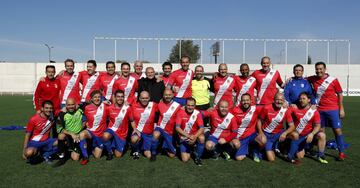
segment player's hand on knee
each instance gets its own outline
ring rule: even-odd
[[[218,142],[220,145],[221,143],[221,145],[226,143],[226,140],[224,138],[220,138]]]
[[[307,137],[306,141],[307,143],[311,143],[313,139],[314,134],[312,133],[310,133]]]

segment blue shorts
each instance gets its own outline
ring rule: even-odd
[[[299,152],[303,150],[303,148],[304,150],[307,144],[306,142],[307,136],[308,135],[304,136],[299,136],[298,145],[299,143],[297,152]]]
[[[46,151],[50,151],[52,150],[54,146],[53,147],[54,142],[58,139],[54,138],[48,138],[47,140],[43,141],[36,141],[30,140],[28,143],[27,148],[31,148],[29,147],[36,148],[39,152]]]
[[[87,130],[90,134],[92,138],[92,144],[93,148],[97,147],[101,149],[105,148],[104,147],[104,143],[102,138],[100,137],[95,136],[91,131]]]
[[[185,106],[187,101],[187,99],[183,98],[174,97],[173,100],[177,102],[182,106]]]
[[[319,111],[321,119],[321,126],[322,128],[326,127],[330,127],[335,129],[337,128],[341,128],[342,126],[339,114],[339,110],[330,110],[328,111]]]
[[[141,149],[144,151],[150,151],[151,149],[152,142],[153,136],[154,135],[150,134],[141,133],[140,140],[139,142],[141,142],[140,144],[142,145]],[[133,134],[132,135],[132,136],[137,134],[135,133]]]
[[[283,129],[280,133],[275,134],[264,132],[265,135],[267,139],[267,141],[265,145],[265,150],[267,151],[271,151],[275,150],[275,145],[274,143],[279,140],[279,139],[281,135],[284,131]]]
[[[187,141],[183,141],[183,139],[180,144],[180,152],[183,153],[192,153],[190,152],[194,149],[195,145],[194,143],[194,145],[190,145]]]
[[[176,152],[176,148],[174,146],[173,141],[173,137],[167,133],[162,129],[160,127],[156,127],[155,130],[155,131],[159,131],[164,140],[163,143],[162,148],[166,150],[171,153],[175,154]]]
[[[219,139],[212,135],[211,134],[208,138],[208,141],[210,141],[214,143],[215,145],[219,143],[218,142]]]
[[[113,130],[110,129],[106,129],[108,130],[104,131],[112,135],[111,148],[117,150],[117,151],[122,153],[126,144],[126,141],[122,139],[118,136],[117,136]]]
[[[236,157],[241,156],[248,155],[249,151],[249,147],[248,147],[250,143],[254,142],[256,137],[257,137],[257,133],[253,133],[253,134],[243,139],[241,139],[239,140],[241,145],[240,146],[240,147],[236,153]]]

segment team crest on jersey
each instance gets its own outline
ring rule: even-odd
[[[283,112],[278,113],[282,116],[283,114]]]
[[[125,113],[125,109],[122,109],[122,113]]]
[[[270,75],[273,75],[273,72],[270,72]]]
[[[250,112],[247,114],[251,115],[252,113],[252,111],[248,111]]]
[[[304,84],[301,84],[301,87],[304,88]]]
[[[46,87],[49,87],[49,84],[47,84]]]
[[[195,115],[191,115],[193,116],[190,118],[195,119],[196,118]]]
[[[310,112],[309,111],[308,116],[311,117],[312,113]]]
[[[149,106],[146,108],[150,109],[152,107]]]
[[[130,80],[130,84],[131,83],[134,81]]]
[[[171,110],[174,110],[176,108],[173,106],[172,105]]]
[[[326,79],[325,82],[327,85],[329,83]]]
[[[251,83],[252,82],[254,81],[254,78],[251,78],[249,79]]]
[[[226,121],[227,124],[229,121],[229,119],[224,120]]]
[[[227,83],[230,83],[230,80],[227,80]]]

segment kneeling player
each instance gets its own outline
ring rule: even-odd
[[[190,153],[193,149],[196,144],[196,152],[194,152],[195,158],[194,163],[199,166],[202,166],[201,156],[202,156],[204,149],[204,144],[205,142],[203,120],[199,111],[195,109],[196,102],[194,98],[188,98],[186,102],[185,109],[180,109],[177,115],[176,120],[176,130],[179,134],[180,138],[180,146],[181,158],[183,162],[187,162],[190,158]]]
[[[68,146],[70,151],[71,151],[71,159],[76,161],[79,160],[80,154],[80,150],[79,146],[80,138],[79,134],[85,126],[85,119],[86,119],[82,110],[76,106],[75,99],[69,97],[66,101],[66,112],[60,112],[59,119],[60,117],[60,125],[57,129],[59,134],[58,135],[58,140],[59,150],[61,154],[59,158],[65,160],[66,146]]]
[[[150,102],[150,94],[146,91],[142,91],[139,96],[139,102],[133,104],[131,112],[132,112],[131,119],[133,120],[131,124],[133,131],[131,138],[132,150],[133,159],[135,160],[139,159],[140,155],[140,149],[144,151],[145,157],[151,159],[151,149],[152,135],[154,130],[155,114],[157,110],[157,104],[153,102]],[[140,148],[141,143],[142,147]]]
[[[126,137],[128,133],[128,127],[131,110],[130,106],[124,103],[125,99],[124,92],[118,89],[114,94],[114,100],[115,98],[114,104],[109,107],[108,110],[109,124],[108,128],[103,135],[103,141],[104,139],[106,149],[109,153],[107,160],[111,160],[113,156],[113,148],[114,150],[115,157],[120,158],[123,154],[124,148],[126,144]]]
[[[160,102],[158,106],[160,114],[160,117],[157,125],[153,134],[152,147],[152,155],[151,159],[156,161],[156,152],[158,145],[160,136],[164,138],[162,148],[165,149],[169,157],[175,157],[176,151],[176,150],[173,144],[173,133],[175,125],[176,115],[178,111],[181,107],[181,105],[173,100],[173,95],[174,97],[172,90],[168,89],[165,89],[164,92],[163,97],[163,101]]]
[[[98,90],[94,90],[90,95],[91,99],[91,103],[85,107],[85,112],[87,129],[82,131],[80,134],[80,146],[83,157],[80,163],[85,166],[89,161],[88,156],[86,139],[91,139],[93,148],[93,154],[95,158],[100,159],[104,145],[102,137],[106,127],[107,110],[105,104],[101,102],[101,92]]]
[[[260,135],[266,136],[267,140],[265,147],[267,158],[270,162],[275,161],[275,154],[274,150],[275,148],[275,144],[279,141],[284,141],[287,136],[292,137],[290,133],[294,131],[295,127],[294,126],[293,120],[291,116],[291,109],[282,106],[284,105],[285,99],[284,95],[281,93],[277,93],[274,98],[273,104],[268,105],[263,108],[259,116],[258,121],[257,128]],[[283,125],[285,121],[288,127],[285,131]]]
[[[297,164],[301,161],[295,159],[295,153],[299,159],[303,158],[305,154],[304,148],[307,143],[313,142],[314,135],[316,137],[318,146],[318,153],[317,158],[319,162],[326,164],[327,162],[324,157],[324,153],[326,142],[326,136],[324,132],[319,132],[321,127],[320,120],[320,115],[317,110],[310,107],[310,96],[307,92],[302,92],[299,97],[299,109],[293,109],[292,115],[295,123],[296,129],[293,133],[297,139],[291,141],[290,152],[289,150],[288,159],[293,163]]]
[[[52,138],[48,137],[50,136],[51,127],[54,125],[55,121],[53,117],[53,103],[47,100],[42,103],[41,112],[36,114],[30,118],[26,128],[26,132],[23,147],[23,158],[28,159],[31,164],[36,157],[39,152],[46,162],[51,162],[50,156],[58,151],[56,146],[57,144],[57,139]]]
[[[237,150],[235,157],[238,161],[244,160],[249,153],[249,145],[253,145],[254,155],[254,161],[258,162],[261,160],[255,154],[259,152],[254,152],[263,147],[266,142],[266,137],[257,134],[256,131],[257,118],[259,113],[259,109],[255,106],[251,106],[251,98],[249,94],[246,93],[241,96],[240,106],[234,108],[232,112],[236,117],[237,123],[239,126],[236,139],[233,139],[230,144]]]
[[[237,125],[236,118],[233,114],[229,112],[229,103],[225,100],[221,100],[218,104],[217,110],[209,111],[205,111],[204,114],[205,117],[210,117],[211,126],[210,135],[206,143],[206,149],[212,152],[213,159],[218,159],[220,151],[220,147],[228,143],[236,137],[237,133],[238,126]],[[226,160],[230,160],[230,155],[225,151],[223,153]]]

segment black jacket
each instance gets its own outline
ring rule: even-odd
[[[142,91],[148,91],[150,94],[150,101],[152,101],[158,103],[159,103],[163,96],[163,95],[165,88],[164,82],[162,81],[157,82],[157,80],[156,78],[150,79],[146,78],[142,78],[138,80],[138,97]]]

